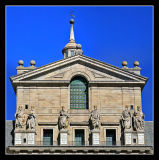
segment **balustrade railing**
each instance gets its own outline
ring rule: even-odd
[[[100,141],[99,144],[93,144],[88,141],[68,141],[67,144],[60,144],[60,142],[58,141],[50,141],[52,142],[48,141],[35,141],[35,143],[34,144],[30,144],[30,145],[26,143],[27,144],[23,144],[23,145],[36,146],[76,146],[80,147],[84,146],[82,147],[87,146],[126,146],[122,144],[121,143],[120,141],[109,141],[111,142],[105,141]],[[147,145],[142,145],[143,146],[152,146],[152,144],[145,144]],[[134,146],[142,146],[137,144],[136,144],[131,144]]]

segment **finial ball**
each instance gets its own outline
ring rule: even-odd
[[[36,64],[34,60],[31,60],[30,63],[30,65],[34,66]]]
[[[19,65],[23,65],[24,63],[24,61],[23,60],[19,60],[18,63]]]
[[[81,49],[82,48],[81,44],[77,44],[76,47],[77,49]]]
[[[127,61],[123,61],[122,64],[122,66],[127,66]]]
[[[135,61],[134,64],[134,66],[139,66],[139,62],[137,61]]]
[[[71,19],[70,22],[70,24],[74,24],[74,19]]]

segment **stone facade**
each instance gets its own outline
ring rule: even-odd
[[[127,130],[122,130],[121,121],[121,117],[126,105],[130,112],[136,113],[138,105],[142,111],[141,100],[141,92],[148,79],[140,75],[140,69],[138,66],[139,63],[135,63],[135,67],[130,69],[131,68],[126,67],[126,63],[123,63],[123,68],[119,68],[86,56],[82,55],[81,45],[75,43],[74,38],[73,25],[74,21],[70,21],[71,27],[70,41],[65,47],[63,51],[64,59],[49,64],[38,68],[35,67],[35,60],[31,67],[23,67],[22,60],[17,69],[17,75],[10,78],[12,85],[17,97],[17,110],[16,115],[17,115],[20,109],[23,118],[19,119],[15,116],[16,122],[23,121],[24,126],[15,128],[15,135],[20,142],[15,140],[15,144],[20,146],[27,145],[29,141],[32,146],[42,145],[45,138],[45,130],[50,132],[46,134],[52,134],[51,145],[59,145],[62,143],[73,146],[77,132],[82,130],[84,146],[88,146],[92,145],[93,141],[100,146],[105,145],[108,140],[106,136],[112,130],[115,137],[115,145],[121,146],[121,145],[125,144],[126,139],[125,138]],[[71,109],[70,104],[71,102],[70,91],[71,93],[70,84],[74,77],[81,77],[85,79],[88,85],[88,108],[82,109]],[[96,109],[100,116],[98,131],[91,130],[89,121],[91,113],[95,108],[96,105]],[[67,111],[68,117],[68,125],[64,127],[58,127],[61,125],[65,125],[66,121],[65,116],[60,119],[60,125],[59,124],[59,116],[65,112],[63,111]],[[132,134],[131,138],[138,135],[138,131],[129,130],[128,134]],[[28,118],[32,120],[33,126],[31,129],[27,129]],[[133,143],[131,141],[130,146],[139,145],[138,141]],[[32,118],[28,117],[32,114]],[[142,132],[144,137],[144,129]],[[33,111],[35,115],[33,117]]]
[[[15,125],[15,121],[13,120],[7,120],[6,123],[6,136],[5,136],[6,138],[5,143],[6,141],[5,145],[6,143],[6,153],[9,154],[13,151],[11,150],[14,145],[14,135]],[[154,137],[153,128],[153,121],[145,121],[145,146],[148,146],[153,147],[154,141],[153,135]],[[29,151],[28,153],[30,153]]]

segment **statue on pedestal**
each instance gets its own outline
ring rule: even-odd
[[[22,106],[19,106],[18,111],[15,115],[15,121],[16,119],[15,123],[15,127],[18,128],[23,128],[24,126],[24,115],[22,111]]]
[[[133,122],[134,120],[134,129],[137,131],[145,129],[144,128],[144,115],[141,110],[141,107],[137,106],[137,110],[138,111],[134,112]]]
[[[98,107],[94,106],[94,110],[92,111],[91,112],[90,118],[89,119],[92,130],[99,130],[100,126],[100,114],[97,110],[97,108]]]
[[[128,106],[126,106],[125,109],[122,114],[121,119],[122,128],[125,129],[130,129],[131,127],[131,115],[129,109],[128,111]]]
[[[64,111],[64,107],[62,105],[62,111],[61,109],[60,114],[58,120],[59,130],[64,130],[68,127],[69,123],[68,118],[69,118],[68,111]]]
[[[33,111],[33,107],[31,108],[31,112],[32,113],[28,114],[27,122],[26,127],[27,125],[27,129],[35,129],[36,123],[36,114],[34,110]]]

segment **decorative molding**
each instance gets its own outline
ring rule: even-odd
[[[97,147],[91,146],[84,146],[80,147],[70,146],[62,146],[62,149],[61,146],[53,146],[55,147],[49,146],[51,147],[45,146],[9,146],[7,150],[8,153],[14,153],[18,154],[31,153],[33,152],[39,154],[43,154],[47,152],[48,155],[48,153],[55,154],[64,154],[62,153],[77,154],[82,153],[83,155],[87,154],[88,151],[92,151],[88,153],[93,155],[97,154],[99,154],[103,155],[103,153],[106,154],[110,154],[119,153],[126,154],[130,155],[131,153],[134,154],[142,154],[144,153],[150,155],[148,154],[153,154],[153,147],[151,146],[120,146],[122,147],[116,146],[95,146]]]
[[[87,70],[91,72],[94,76],[96,78],[101,78],[114,79],[112,77],[107,75],[103,75],[94,71],[93,69],[87,68]]]
[[[105,76],[92,71],[91,71],[95,78],[101,78],[114,79],[108,76]]]
[[[14,82],[14,80],[22,80],[31,77],[35,76],[35,75],[44,73],[49,71],[50,70],[54,69],[58,67],[62,67],[64,64],[64,66],[69,65],[73,63],[84,62],[84,64],[92,65],[99,68],[99,66],[102,70],[106,70],[105,69],[116,74],[119,74],[121,76],[128,77],[126,78],[132,79],[138,81],[138,80],[147,81],[147,78],[128,71],[126,71],[122,69],[97,60],[93,59],[89,57],[87,57],[83,55],[77,55],[66,59],[64,59],[54,62],[50,64],[45,65],[41,67],[39,67],[31,71],[29,71],[25,73],[18,75],[17,75],[10,77],[13,84]]]
[[[61,72],[63,73],[59,73],[53,76],[47,77],[44,79],[48,80],[52,80],[54,78],[63,78],[65,73],[67,72]]]
[[[64,71],[63,73],[56,74],[56,75],[52,77],[54,78],[63,78],[64,74]]]
[[[38,122],[38,125],[42,125],[46,126],[50,125],[48,126],[53,126],[57,125],[57,122]]]
[[[121,124],[118,122],[111,122],[113,123],[109,122],[101,122],[101,125],[104,126],[119,126]]]
[[[73,126],[88,126],[89,124],[89,122],[70,122],[70,125]]]

